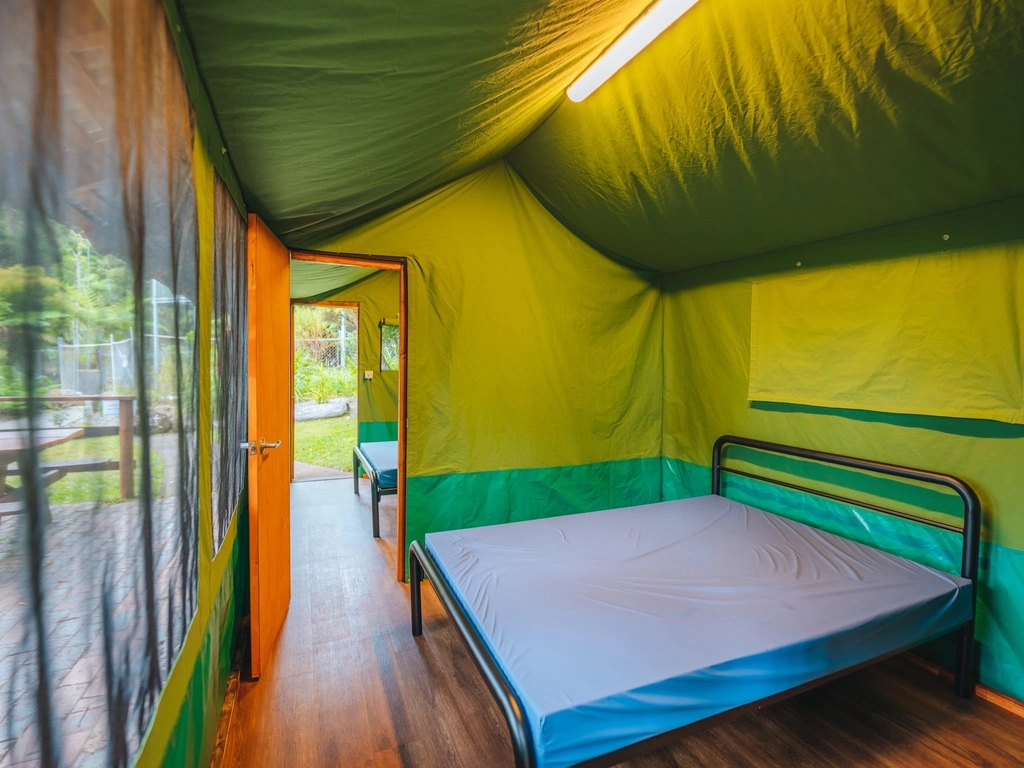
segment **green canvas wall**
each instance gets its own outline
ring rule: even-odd
[[[660,493],[661,391],[661,318],[657,275],[637,272],[609,261],[562,227],[538,202],[506,164],[497,163],[318,248],[325,250],[409,257],[409,324],[408,533],[418,539],[427,531],[487,524],[657,499]]]
[[[861,264],[860,279],[886,275],[886,260],[934,255],[946,250],[964,254],[961,277],[989,281],[963,300],[959,312],[970,313],[989,296],[1024,295],[1024,273],[1020,259],[1024,235],[1024,197],[919,220],[740,261],[667,276],[664,295],[665,327],[664,496],[668,498],[708,493],[711,444],[719,435],[729,433],[947,472],[964,478],[978,491],[985,512],[980,624],[982,682],[1024,699],[1024,607],[1018,597],[1024,584],[1024,426],[986,420],[931,417],[748,401],[752,282],[768,277]],[[867,483],[842,473],[824,479],[941,513],[957,512],[958,506],[947,497],[903,491],[890,483]],[[885,549],[900,548],[916,525],[886,527],[876,520],[870,542]],[[850,509],[808,515],[810,522],[835,521],[833,528],[845,534],[860,528]],[[950,546],[959,552],[959,539],[926,539],[920,550],[946,564],[956,564],[959,556],[947,557]],[[1024,348],[1020,347],[1024,322],[1017,321],[1015,365],[1024,360]],[[793,463],[769,463],[780,471],[807,475]],[[792,498],[774,494],[775,511],[785,511]],[[864,302],[863,318],[884,309]],[[1004,262],[1006,269],[984,270],[993,260]],[[826,382],[830,369],[823,367],[817,375]],[[973,340],[984,351],[986,338]]]
[[[399,315],[399,304],[400,272],[383,270],[328,297],[332,301],[359,302],[358,368],[357,373],[358,399],[358,442],[397,440],[398,388],[398,371],[381,371],[380,356],[381,330],[379,324],[381,320],[395,321]],[[373,370],[373,379],[364,380],[364,372]]]

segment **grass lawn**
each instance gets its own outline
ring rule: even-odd
[[[120,501],[119,470],[112,471],[71,473],[47,488],[49,503],[55,504],[98,501],[111,502]],[[119,459],[119,436],[111,436],[76,439],[41,452],[42,463],[88,459]],[[157,452],[152,451],[153,486],[158,495],[163,482],[163,461]],[[142,449],[140,441],[136,440],[134,447],[136,462],[136,492],[138,481]],[[8,484],[12,486],[20,485],[18,477],[8,477]]]
[[[340,470],[351,470],[353,448],[356,441],[357,421],[352,415],[333,418],[295,422],[295,461]]]

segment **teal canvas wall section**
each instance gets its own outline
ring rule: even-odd
[[[408,540],[421,540],[429,532],[504,523],[657,502],[662,498],[661,460],[657,458],[636,458],[568,466],[409,477],[407,481],[408,503],[422,513],[409,521]]]
[[[366,422],[358,422],[357,439],[360,444],[366,442],[394,441],[398,439],[398,425],[397,421],[370,421]]]
[[[239,620],[246,610],[248,590],[248,550],[247,501],[244,494],[237,510],[237,534],[230,543],[228,558],[203,635],[201,648],[195,660],[184,698],[171,732],[163,758],[159,765],[163,768],[206,768],[210,764],[234,652]]]

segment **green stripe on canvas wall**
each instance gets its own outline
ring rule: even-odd
[[[371,442],[394,441],[398,439],[398,426],[397,421],[385,421],[381,422],[358,422],[358,428],[357,435],[359,443]]]
[[[199,768],[209,766],[231,666],[233,643],[237,621],[237,575],[240,548],[236,536],[231,548],[229,565],[225,571],[203,640],[202,647],[195,661],[191,678],[162,762],[163,768]]]
[[[657,502],[661,497],[661,460],[657,458],[638,458],[570,466],[410,477],[407,481],[408,529],[409,540],[421,540],[429,532],[497,524]]]

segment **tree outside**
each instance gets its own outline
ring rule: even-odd
[[[150,381],[151,405],[148,417],[156,433],[173,428],[174,418],[160,418],[164,411],[173,411],[177,390],[175,355],[175,304],[181,312],[193,313],[191,300],[173,295],[169,288],[155,280],[145,280],[146,292],[143,302],[145,329],[142,340],[134,337],[135,304],[130,267],[116,255],[98,253],[86,236],[53,221],[47,226],[57,256],[45,265],[25,266],[23,216],[9,207],[0,207],[0,397],[25,399],[31,386],[34,397],[128,395],[136,393],[136,356],[145,344],[147,377]],[[43,426],[115,430],[118,423],[117,401],[79,403],[41,401]],[[96,500],[98,488],[117,487],[117,470],[69,474],[55,482],[50,495],[53,502],[70,503]],[[85,436],[68,445],[48,449],[40,455],[44,462],[68,461],[70,456],[117,459],[116,438]],[[24,401],[0,402],[0,433],[23,429]],[[35,374],[30,386],[27,377],[29,348]],[[162,458],[154,455],[155,472],[162,472]],[[191,329],[183,340],[188,349],[194,341]],[[13,476],[7,485],[17,489],[20,480]]]

